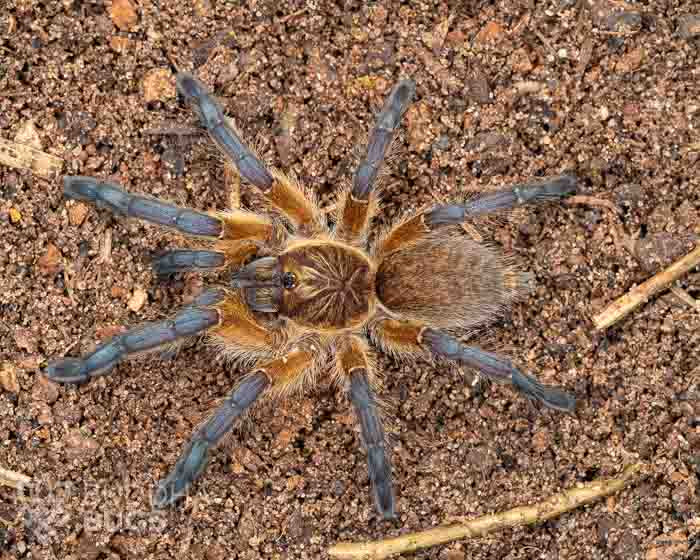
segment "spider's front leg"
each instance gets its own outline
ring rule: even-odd
[[[224,114],[223,109],[201,82],[189,73],[181,72],[176,77],[178,90],[197,112],[201,123],[222,153],[235,164],[241,176],[260,190],[271,204],[286,216],[295,227],[308,234],[317,233],[326,229],[325,218],[314,201],[310,199],[296,183],[280,172],[269,170],[256,154],[244,143],[238,132]]]
[[[363,341],[356,337],[349,337],[341,343],[337,356],[337,367],[349,389],[349,394],[361,431],[362,440],[367,453],[368,473],[377,511],[386,519],[393,519],[395,515],[395,499],[392,478],[392,469],[386,444],[379,404],[372,383],[372,372],[367,355],[367,348]]]
[[[378,117],[367,146],[367,151],[354,176],[352,189],[344,194],[338,205],[338,217],[337,236],[348,242],[359,242],[366,237],[369,225],[377,206],[377,196],[375,185],[378,175],[393,141],[402,116],[412,100],[415,93],[415,84],[410,80],[402,80],[395,85],[389,94]]]
[[[533,376],[518,369],[509,359],[504,356],[465,344],[448,334],[437,329],[430,328],[418,322],[384,319],[375,325],[373,334],[379,345],[394,355],[418,355],[427,350],[430,354],[450,360],[475,370],[494,382],[510,384],[525,397],[541,402],[545,407],[566,412],[574,412],[576,405],[575,397],[559,387],[544,385]]]
[[[191,250],[179,249],[167,252],[155,259],[154,266],[157,273],[163,275],[185,270],[212,270],[226,265],[233,266],[240,264],[257,250],[258,244],[274,244],[279,241],[280,229],[268,219],[242,210],[234,210],[214,215],[174,205],[164,201],[128,192],[118,185],[83,176],[65,176],[64,181],[64,196],[68,198],[93,203],[114,213],[136,218],[172,229],[183,235],[203,238],[214,242],[214,250]]]
[[[209,418],[196,429],[170,473],[159,482],[153,497],[154,507],[162,508],[172,504],[180,497],[184,495],[195,480],[203,473],[208,460],[210,451],[229,433],[235,422],[266,390],[283,390],[287,387],[298,382],[313,365],[314,357],[311,349],[297,348],[279,358],[259,362],[253,371],[243,378],[209,417]]]

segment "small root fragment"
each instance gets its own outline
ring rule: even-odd
[[[619,215],[620,211],[619,210],[612,201],[591,196],[583,195],[574,195],[564,200],[564,203],[570,206],[579,205],[587,205],[589,206],[606,208],[612,211],[615,215]]]

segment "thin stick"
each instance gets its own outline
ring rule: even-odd
[[[610,210],[616,215],[620,213],[618,209],[612,201],[591,196],[583,195],[574,195],[563,201],[568,205],[586,205],[606,208]]]
[[[31,478],[23,474],[8,470],[0,467],[0,485],[3,485],[11,487],[15,489],[28,485],[31,481]]]
[[[600,313],[592,318],[597,330],[602,330],[610,326],[650,299],[656,293],[666,288],[675,281],[700,263],[700,243],[694,250],[665,269],[640,285],[633,288],[626,294],[616,300]]]
[[[508,511],[484,516],[458,524],[405,535],[396,538],[358,543],[339,543],[329,549],[328,553],[332,557],[350,560],[381,560],[395,554],[410,552],[464,538],[472,538],[485,535],[501,529],[522,525],[539,523],[556,517],[563,513],[618,491],[638,479],[645,464],[637,463],[626,467],[618,478],[594,481],[552,496],[539,504],[514,508]]]

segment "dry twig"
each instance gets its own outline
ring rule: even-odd
[[[618,478],[594,481],[552,496],[536,505],[518,507],[505,512],[483,516],[472,520],[466,520],[462,523],[409,534],[387,540],[356,543],[339,543],[329,549],[328,553],[332,557],[350,560],[381,560],[395,554],[410,552],[464,538],[472,538],[485,535],[505,528],[543,522],[575,508],[614,493],[637,480],[641,474],[644,465],[640,462],[626,467]]]
[[[0,485],[8,486],[17,489],[27,485],[31,482],[31,478],[25,475],[9,470],[0,467]]]
[[[27,169],[46,178],[50,178],[61,171],[63,166],[63,160],[57,157],[34,148],[28,145],[2,139],[0,139],[0,163],[14,168]]]
[[[650,299],[656,293],[666,288],[675,281],[700,263],[700,243],[694,250],[640,285],[633,288],[626,294],[616,300],[600,313],[593,317],[593,321],[597,330],[602,330],[610,326]]]

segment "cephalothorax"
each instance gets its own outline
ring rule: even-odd
[[[225,352],[250,364],[250,373],[242,378],[208,419],[197,428],[171,472],[159,484],[153,499],[157,507],[174,503],[203,471],[211,449],[229,432],[235,420],[265,393],[284,393],[309,384],[322,375],[330,376],[349,393],[367,450],[369,475],[378,511],[387,519],[395,515],[391,468],[376,394],[378,386],[371,345],[400,358],[439,357],[475,369],[489,379],[510,384],[524,395],[554,409],[572,411],[575,404],[573,397],[556,387],[542,385],[503,356],[461,343],[449,330],[472,328],[491,320],[525,291],[526,276],[516,269],[509,258],[469,237],[461,226],[474,217],[524,204],[560,199],[576,191],[576,178],[567,175],[485,194],[464,203],[441,205],[410,214],[368,243],[368,231],[378,207],[377,181],[402,115],[414,96],[412,81],[402,80],[388,94],[351,187],[339,194],[334,224],[332,228],[310,194],[283,173],[269,169],[243,141],[216,101],[194,77],[183,72],[177,76],[178,90],[198,113],[202,124],[225,156],[235,163],[241,176],[264,194],[274,217],[240,210],[217,213],[200,212],[125,191],[118,186],[87,177],[72,176],[64,178],[65,197],[91,202],[112,211],[168,227],[199,242],[199,248],[176,249],[157,257],[153,266],[161,276],[183,271],[231,271],[229,283],[208,289],[170,319],[141,326],[111,338],[83,358],[63,358],[48,364],[47,375],[57,382],[83,382],[114,367],[121,359],[204,332]]]

